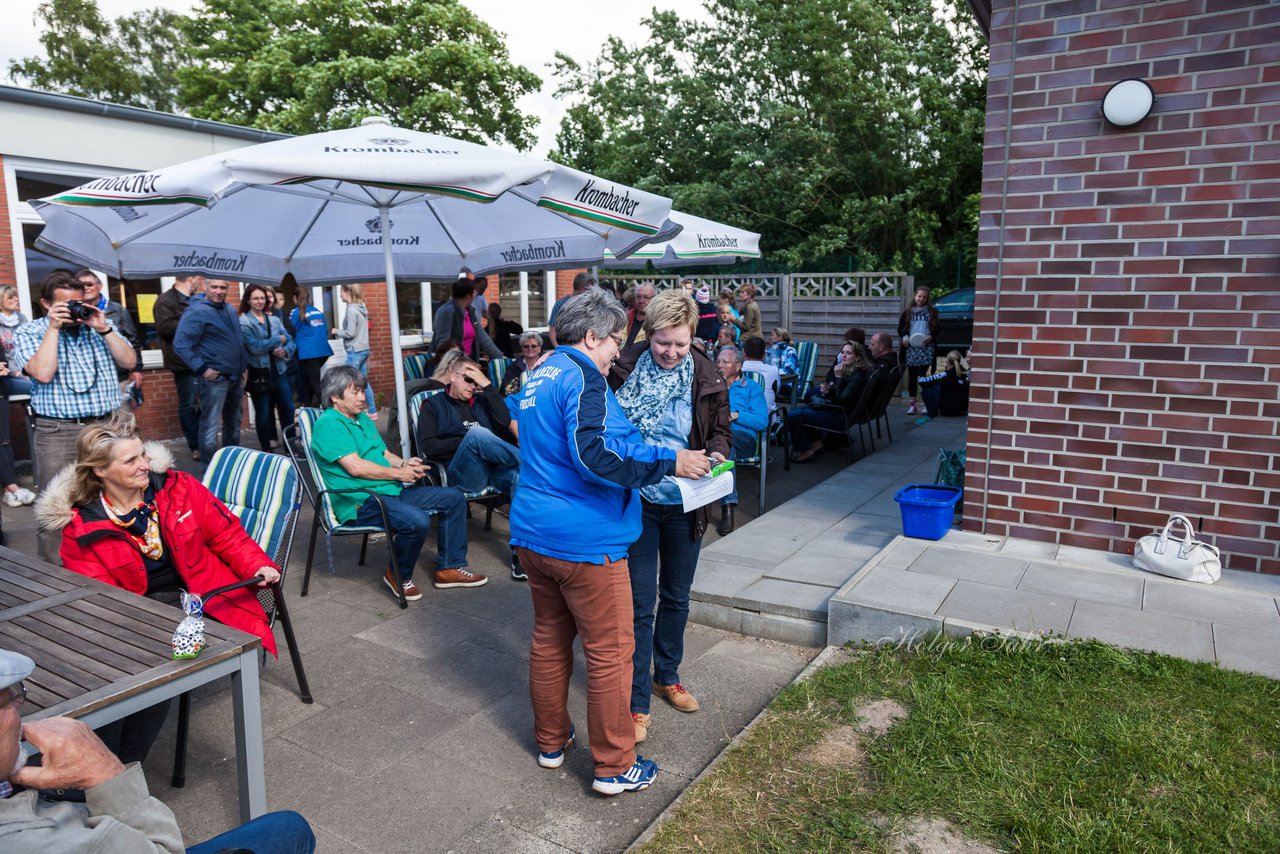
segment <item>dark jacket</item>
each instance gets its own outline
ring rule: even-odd
[[[693,422],[687,447],[691,449],[704,449],[708,454],[718,452],[726,458],[732,457],[732,438],[727,384],[714,363],[699,348],[693,347],[690,351],[694,359],[693,402]],[[649,349],[650,342],[644,341],[631,345],[621,351],[608,376],[609,385],[615,391],[621,387],[634,369],[640,355]],[[701,539],[710,520],[709,505],[696,510],[693,539]]]
[[[161,294],[154,305],[154,317],[157,335],[161,344],[164,367],[172,371],[186,371],[190,368],[178,357],[173,348],[173,343],[181,316],[187,308],[191,298],[174,287]]]
[[[142,372],[142,348],[141,339],[132,318],[125,307],[120,303],[108,300],[103,311],[106,318],[114,324],[117,330],[134,349],[136,358],[134,369],[127,370],[118,368],[119,377],[123,379],[135,371]]]
[[[198,374],[210,368],[219,372],[224,379],[237,380],[247,367],[247,354],[236,310],[224,302],[216,305],[207,299],[192,300],[180,319],[174,341],[174,349],[179,358]]]
[[[447,464],[453,457],[466,434],[468,423],[478,423],[501,437],[509,436],[510,415],[500,389],[491,382],[484,390],[473,397],[471,404],[451,398],[447,390],[427,397],[423,402],[419,417],[416,437],[418,450],[425,458]]]
[[[433,332],[433,340],[438,342],[450,337],[461,344],[463,340],[463,317],[454,300],[447,300],[437,311],[434,317]],[[473,304],[468,309],[475,331],[475,339],[472,351],[465,354],[478,361],[481,357],[500,358],[504,355],[484,329],[478,312]]]

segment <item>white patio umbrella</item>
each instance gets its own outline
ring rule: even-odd
[[[272,141],[194,160],[156,171],[96,180],[32,204],[47,224],[36,244],[41,250],[123,279],[187,273],[275,285],[289,272],[306,285],[386,279],[402,449],[407,454],[408,435],[395,282],[397,273],[413,279],[454,278],[461,272],[571,268],[598,264],[606,251],[623,257],[640,245],[675,234],[680,227],[669,221],[670,200],[556,164],[451,138],[393,127],[383,119],[368,119],[361,127]],[[425,312],[425,331],[430,331],[430,311]]]
[[[648,261],[658,268],[703,265],[728,265],[742,259],[757,259],[761,257],[759,246],[760,234],[673,210],[670,214],[670,221],[683,227],[677,235],[667,240],[648,243],[620,258],[607,251],[601,266],[612,269],[643,269]]]

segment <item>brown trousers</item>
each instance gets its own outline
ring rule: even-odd
[[[529,662],[529,682],[536,738],[541,752],[559,751],[568,739],[571,723],[566,703],[573,667],[573,640],[580,635],[587,668],[589,740],[597,776],[615,776],[631,768],[635,760],[635,732],[629,706],[634,646],[633,610],[627,559],[599,564],[572,562],[517,548],[521,564],[528,576],[535,619]]]

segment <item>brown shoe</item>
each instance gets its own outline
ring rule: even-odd
[[[653,685],[654,692],[662,696],[676,709],[683,712],[696,712],[700,707],[698,701],[686,691],[683,685],[679,683],[667,686],[659,685],[656,681]]]
[[[439,588],[472,587],[484,586],[489,579],[484,575],[472,573],[465,569],[457,568],[453,569],[437,570],[434,576],[434,587]]]
[[[423,595],[420,589],[412,579],[403,582],[401,585],[397,586],[395,579],[389,567],[384,574],[384,582],[397,598],[402,587],[406,601],[417,601],[422,599]]]
[[[632,713],[632,716],[635,729],[635,744],[643,743],[647,738],[647,732],[651,722],[651,715],[647,713],[643,714],[637,713]]]

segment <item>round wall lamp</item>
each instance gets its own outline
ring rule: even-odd
[[[1155,103],[1155,92],[1145,80],[1133,78],[1117,82],[1109,88],[1102,99],[1101,110],[1106,121],[1117,128],[1127,128],[1135,126],[1149,115]]]

